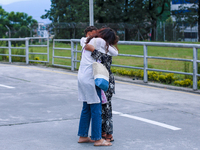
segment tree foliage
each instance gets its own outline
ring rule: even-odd
[[[7,27],[10,28],[11,32],[11,37],[15,37],[16,38],[21,37],[25,37],[29,36],[30,31],[30,27],[38,22],[31,17],[33,16],[29,16],[25,13],[21,12],[11,12],[9,13],[5,11],[2,7],[1,5],[0,7],[0,37],[9,37],[8,31]]]
[[[113,23],[120,24],[118,23],[131,24],[134,26],[135,30],[130,32],[129,27],[125,27],[126,40],[131,38],[126,33],[130,33],[133,35],[138,34],[138,29],[143,33],[141,34],[147,35],[152,27],[155,27],[158,19],[163,17],[164,13],[166,16],[166,11],[170,11],[170,0],[158,0],[160,1],[154,0],[94,0],[94,19],[95,23]],[[87,0],[51,0],[52,4],[50,10],[46,10],[46,14],[40,17],[44,19],[51,19],[53,24],[66,22],[67,23],[89,22],[89,1]],[[66,36],[64,32],[56,32],[58,37],[62,37]],[[71,30],[70,35],[73,34]]]

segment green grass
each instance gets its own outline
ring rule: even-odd
[[[192,59],[193,57],[193,49],[191,48],[185,48],[165,47],[158,47],[148,46],[148,56],[170,57],[175,58],[179,58]],[[156,59],[148,59],[148,67],[150,68],[166,70],[179,71],[185,72],[185,62],[181,61],[164,60]],[[118,57],[113,57],[113,64],[124,65],[128,66],[143,67],[143,58],[128,57],[120,56],[116,56]],[[119,45],[119,53],[122,54],[143,55],[143,46],[127,45]],[[71,51],[67,50],[55,50],[55,56],[58,56],[71,57]],[[57,64],[66,65],[70,66],[71,65],[71,61],[67,59],[61,59],[55,58],[54,63]],[[43,47],[30,47],[29,50],[31,52],[35,52],[46,53],[47,49]],[[71,47],[71,43],[56,43],[55,47],[69,48]],[[44,55],[29,55],[29,59],[33,59],[38,56],[40,60],[47,60],[47,57]],[[52,63],[52,49],[53,45],[51,43],[49,48],[50,52],[49,58],[50,60],[49,64],[51,65]],[[186,69],[190,72],[192,72],[192,63],[187,61],[188,65],[188,69]],[[80,53],[78,53],[77,59],[80,60]],[[198,54],[198,58],[200,61],[200,51]],[[79,44],[78,49],[79,51],[81,48]],[[16,49],[11,52],[15,53]],[[0,61],[2,57],[3,56],[0,56]],[[77,63],[77,66],[79,66],[79,63]]]

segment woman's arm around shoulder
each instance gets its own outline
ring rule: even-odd
[[[112,56],[117,56],[118,55],[118,51],[117,48],[116,48],[113,46],[109,45],[108,51],[108,55],[109,54]]]

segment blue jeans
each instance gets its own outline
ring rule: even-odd
[[[91,139],[94,140],[99,140],[103,137],[101,137],[102,124],[102,120],[101,116],[102,112],[102,106],[101,102],[99,103],[91,104],[87,104],[87,102],[83,102],[83,105],[80,119],[79,126],[78,136],[84,137],[88,137],[88,133],[90,124],[90,118],[91,120]],[[100,88],[96,87],[97,91],[97,93],[101,100],[101,92]]]

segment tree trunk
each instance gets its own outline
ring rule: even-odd
[[[155,20],[152,21],[153,27],[152,28],[151,39],[152,41],[156,41],[156,36],[157,32],[156,34],[157,30],[156,32],[157,25],[157,21]]]

